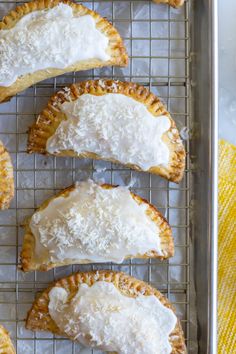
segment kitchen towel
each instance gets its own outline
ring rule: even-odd
[[[219,210],[219,224],[218,247],[218,354],[227,354],[236,353],[236,146],[230,144],[224,140],[220,140],[219,145],[219,192],[218,196]]]

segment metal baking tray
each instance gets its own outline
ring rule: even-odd
[[[150,283],[161,291],[174,303],[185,333],[186,343],[189,353],[216,353],[216,265],[217,209],[217,37],[217,15],[216,0],[187,0],[184,6],[177,10],[145,0],[83,1],[84,5],[96,10],[113,22],[125,40],[129,52],[130,62],[127,69],[110,68],[70,74],[40,83],[13,98],[10,102],[0,105],[0,138],[6,145],[11,154],[14,163],[16,191],[14,200],[9,210],[0,213],[0,322],[9,329],[19,354],[36,354],[82,353],[80,346],[66,339],[46,333],[33,333],[24,329],[24,320],[36,294],[54,280],[77,270],[94,269],[118,269],[133,275]],[[166,181],[156,176],[135,172],[118,165],[90,160],[78,160],[71,158],[57,158],[26,154],[27,130],[51,95],[66,84],[82,79],[112,77],[116,79],[136,81],[148,87],[164,101],[182,133],[187,153],[185,176],[182,182],[178,185]],[[45,273],[39,272],[24,274],[18,269],[18,256],[21,248],[23,233],[20,224],[27,215],[31,215],[34,210],[43,200],[78,180],[82,180],[92,176],[97,180],[101,179],[114,184],[130,184],[132,190],[149,200],[161,210],[169,221],[173,229],[176,250],[173,258],[168,261],[146,260],[138,260],[126,261],[120,265],[111,264],[63,267]],[[2,0],[0,4],[0,13],[1,17],[19,2]],[[89,350],[85,353],[101,353]]]
[[[218,194],[217,187],[218,173],[217,169],[218,163],[218,21],[217,0],[201,0],[194,2],[194,6],[192,14],[192,21],[193,25],[192,40],[193,55],[192,74],[193,85],[192,92],[192,98],[194,121],[194,126],[195,138],[192,140],[190,148],[195,171],[193,174],[193,189],[194,217],[194,261],[198,333],[199,353],[217,353],[217,214],[217,206]]]

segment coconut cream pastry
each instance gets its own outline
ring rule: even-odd
[[[0,326],[0,354],[14,354],[16,353],[13,345],[10,338],[9,334],[5,328],[1,325]]]
[[[31,128],[29,133],[28,148],[29,153],[40,153],[61,156],[71,156],[101,159],[123,164],[134,169],[158,174],[174,182],[179,182],[183,176],[185,165],[185,151],[177,129],[173,120],[159,99],[145,88],[134,83],[108,80],[96,80],[77,83],[60,91],[52,97],[47,106],[39,116],[36,122]]]
[[[161,293],[146,283],[120,272],[104,271],[77,273],[58,281],[46,290],[37,298],[28,314],[26,329],[49,331],[78,341],[84,345],[110,353],[125,354],[155,354],[186,353],[183,333],[180,323],[175,314],[173,307]]]
[[[0,210],[6,209],[9,207],[10,203],[14,196],[14,184],[13,167],[12,163],[11,158],[8,152],[1,141],[0,142]]]
[[[159,3],[167,4],[175,8],[177,8],[183,5],[184,4],[184,0],[153,0],[154,2]]]
[[[168,223],[156,208],[140,197],[132,193],[125,187],[116,187],[109,185],[100,185],[90,180],[77,184],[63,191],[56,196],[48,200],[34,213],[25,226],[26,231],[23,242],[21,257],[22,269],[26,271],[35,269],[44,270],[63,265],[77,263],[89,263],[112,262],[120,263],[126,258],[158,258],[163,259],[172,256],[174,249],[171,229]]]
[[[0,24],[0,45],[1,49],[0,62],[0,102],[8,99],[17,93],[42,80],[69,72],[89,69],[112,65],[126,66],[128,58],[121,37],[114,27],[105,19],[95,12],[90,10],[82,5],[74,3],[70,1],[49,0],[39,0],[37,1],[29,2],[17,7],[6,16],[5,16]]]

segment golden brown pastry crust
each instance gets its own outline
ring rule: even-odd
[[[63,287],[70,295],[70,300],[76,294],[81,283],[85,283],[90,286],[94,284],[97,281],[106,281],[114,284],[123,295],[131,297],[135,297],[142,293],[144,296],[155,295],[160,300],[163,305],[172,310],[175,311],[169,300],[157,290],[146,283],[121,272],[115,272],[108,270],[98,271],[82,272],[73,274],[56,282],[42,293],[35,301],[31,309],[28,313],[26,324],[27,329],[35,331],[40,330],[45,331],[49,331],[55,334],[62,335],[66,335],[65,333],[61,333],[55,322],[51,318],[48,311],[49,298],[48,294],[53,287]],[[182,354],[187,353],[185,345],[184,337],[180,322],[178,319],[175,329],[170,335],[169,339],[172,346],[172,354]]]
[[[175,8],[177,8],[183,5],[185,0],[152,0],[157,3],[162,3],[167,4]]]
[[[96,27],[109,38],[109,42],[108,51],[111,57],[111,59],[105,62],[97,59],[95,59],[80,61],[64,69],[49,68],[46,70],[41,70],[21,76],[10,86],[6,87],[0,86],[0,102],[7,101],[14,95],[24,90],[37,82],[69,72],[85,70],[107,66],[115,65],[118,66],[126,66],[128,62],[128,57],[122,40],[116,29],[104,18],[103,18],[97,13],[80,4],[72,2],[68,0],[37,0],[35,1],[26,3],[22,5],[18,6],[7,15],[3,19],[0,23],[0,29],[10,29],[25,15],[34,11],[55,7],[60,2],[64,3],[72,7],[75,14],[80,16],[87,15],[91,15],[96,22]]]
[[[139,196],[131,192],[132,196],[138,204],[144,203],[148,205],[147,213],[154,222],[156,223],[160,230],[160,237],[161,245],[164,255],[163,256],[158,255],[156,251],[148,252],[147,254],[137,255],[136,257],[132,256],[127,256],[126,259],[133,258],[152,258],[165,259],[174,256],[174,243],[171,228],[167,221],[157,209],[147,201]],[[72,264],[83,264],[92,263],[94,262],[89,260],[85,260],[78,262],[67,261],[52,263],[43,263],[36,259],[34,249],[35,251],[35,239],[32,233],[29,225],[31,218],[29,218],[24,226],[25,228],[25,232],[22,249],[21,256],[21,269],[24,271],[30,271],[35,270],[46,271],[55,267],[67,265]],[[50,198],[42,204],[38,210],[42,210],[46,208],[51,201],[58,197],[67,197],[71,191],[72,191],[76,188],[72,186],[62,191],[54,197]],[[116,186],[105,184],[101,186],[105,189],[117,188]]]
[[[46,150],[46,145],[48,138],[54,134],[61,121],[67,119],[60,109],[60,104],[66,101],[75,100],[80,96],[87,93],[95,95],[102,95],[108,93],[119,93],[130,97],[146,105],[147,109],[156,117],[163,115],[168,116],[171,122],[171,128],[163,135],[163,139],[168,146],[170,153],[170,160],[167,167],[161,166],[155,166],[150,168],[148,172],[156,174],[166,178],[171,181],[178,182],[182,179],[185,166],[185,151],[177,129],[175,123],[161,101],[147,89],[135,83],[109,80],[89,80],[91,81],[79,82],[63,89],[56,93],[49,101],[47,106],[38,117],[36,123],[30,128],[28,142],[28,153],[36,153],[49,154]],[[92,153],[84,153],[78,154],[71,150],[66,150],[54,155],[61,156],[72,156],[82,158],[86,158],[103,159],[102,157]],[[136,170],[141,170],[139,166],[127,164],[126,166]],[[112,159],[104,159],[113,162],[120,163]]]
[[[14,182],[13,171],[13,167],[10,155],[9,154],[4,146],[0,140],[0,210],[7,209],[9,206],[11,201],[14,196]]]
[[[0,354],[15,354],[15,350],[10,338],[8,331],[1,325],[0,326]]]

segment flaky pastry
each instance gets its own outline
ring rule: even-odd
[[[80,4],[72,2],[68,0],[38,0],[26,3],[22,5],[18,6],[7,15],[3,19],[0,23],[0,32],[12,29],[17,25],[19,25],[19,21],[28,15],[34,13],[44,10],[50,10],[54,8],[58,5],[62,6],[66,5],[72,8],[75,18],[85,18],[88,14],[95,22],[95,29],[108,39],[106,51],[108,58],[96,59],[100,56],[89,57],[89,59],[83,57],[75,62],[71,63],[68,56],[72,55],[70,51],[64,53],[62,44],[58,43],[54,56],[48,67],[36,67],[40,57],[39,52],[31,71],[27,71],[31,64],[25,65],[29,58],[27,58],[25,52],[35,45],[35,50],[37,50],[37,38],[31,38],[31,44],[27,46],[27,39],[29,35],[29,31],[17,39],[13,45],[20,45],[14,50],[5,44],[2,50],[9,51],[8,56],[16,55],[16,49],[18,58],[22,55],[22,65],[17,70],[22,70],[23,63],[25,66],[24,71],[11,77],[0,86],[0,102],[6,101],[16,94],[24,90],[37,82],[69,72],[85,70],[106,66],[116,65],[119,66],[127,66],[128,58],[122,39],[116,29],[104,18],[97,13]],[[74,27],[66,31],[69,33],[64,33],[65,40],[68,44],[68,35],[72,36]],[[50,54],[50,43],[47,43],[47,50],[42,46],[42,55],[48,50],[48,57]],[[89,22],[87,28],[82,28],[85,37],[86,39],[86,32],[92,28]],[[59,23],[58,35],[56,35],[56,39],[63,34]],[[6,43],[14,41],[14,34],[9,34],[10,38]],[[44,39],[42,32],[43,43],[50,38],[53,32]],[[16,35],[19,35],[25,26],[16,31]],[[66,61],[61,67],[60,61],[65,57]],[[83,56],[84,48],[84,44],[82,43],[82,48],[80,52]],[[14,60],[10,67],[12,69],[17,62]],[[98,43],[94,43],[91,47],[96,49]],[[52,31],[52,26],[50,30],[50,21],[46,29]],[[5,65],[10,62],[6,56]],[[2,65],[3,75],[7,74]],[[21,51],[22,41],[26,41]],[[5,39],[6,33],[2,32],[3,39]],[[71,51],[78,49],[77,47],[71,48]],[[57,57],[59,54],[61,57],[59,61]],[[46,17],[47,11],[44,12]],[[34,52],[30,52],[33,56]],[[6,82],[10,81],[10,85]],[[37,32],[32,35],[37,35]],[[55,66],[54,61],[57,63]]]
[[[71,302],[79,290],[82,284],[86,284],[90,287],[98,282],[103,282],[112,283],[121,294],[130,298],[135,298],[140,295],[147,296],[153,295],[158,298],[161,304],[174,312],[174,308],[167,299],[157,290],[146,283],[121,272],[115,272],[107,270],[102,271],[94,271],[77,273],[62,279],[56,282],[42,293],[42,294],[38,296],[28,314],[26,322],[26,328],[35,331],[48,331],[58,335],[66,336],[73,340],[76,339],[71,337],[66,333],[66,329],[61,330],[51,317],[49,313],[50,291],[54,288],[64,288],[68,296],[68,301]],[[169,342],[172,349],[171,354],[185,354],[186,350],[183,332],[179,320],[177,320],[174,330],[169,334]]]
[[[55,258],[51,261],[50,254],[48,247],[51,243],[47,244],[47,250],[43,249],[37,253],[36,243],[36,239],[30,226],[31,224],[32,217],[26,221],[25,228],[25,232],[21,256],[21,266],[23,271],[30,271],[35,270],[46,271],[54,267],[72,264],[79,264],[94,263],[94,260],[88,259],[82,259],[79,255],[79,248],[75,256],[76,260],[71,258],[66,259],[64,255],[62,259]],[[143,259],[154,258],[165,259],[174,255],[174,244],[171,229],[167,221],[157,209],[147,201],[134,193],[123,191],[128,194],[129,193],[138,205],[142,205],[147,207],[145,212],[148,217],[148,220],[153,222],[153,226],[158,234],[153,238],[157,237],[160,243],[160,247],[162,254],[160,254],[155,250],[150,250],[146,253],[144,252],[136,255],[128,256],[127,254],[122,254],[122,258],[145,258]],[[37,211],[42,211],[55,201],[62,197],[66,199],[62,200],[65,206],[69,197],[76,190],[76,186],[73,186],[66,189],[55,196],[49,199],[42,204]],[[94,188],[101,188],[105,190],[110,190],[117,187],[106,184],[99,186],[95,184],[91,184],[92,180],[90,183],[86,182],[81,182],[86,189],[86,193],[89,193],[89,189]],[[108,223],[108,226],[100,230],[100,233],[104,232],[105,236],[107,234],[109,229],[113,227],[109,223],[110,218],[114,220],[114,216],[110,215],[107,220],[105,216],[102,216],[102,220],[96,218],[100,224],[104,222]],[[102,241],[103,235],[101,234],[98,240],[98,245],[93,247],[92,256],[96,258],[99,253],[98,248]],[[77,196],[71,203],[73,207],[80,203],[80,191]],[[65,214],[66,212],[62,211],[62,207],[58,206],[58,201],[54,208],[58,208],[59,212]],[[66,218],[60,228],[64,227],[63,225],[68,223],[67,219],[72,223],[72,219]],[[74,237],[79,236],[81,232],[81,227],[79,227]],[[119,231],[116,231],[115,236],[116,243],[118,243],[118,239]],[[72,243],[73,249],[76,249],[76,239]],[[46,225],[46,220],[42,219],[43,227],[44,229]],[[90,206],[86,201],[86,209],[90,210]],[[86,238],[86,243],[90,241],[89,234]],[[58,228],[54,235],[56,235],[61,232]],[[51,224],[59,223],[58,222],[52,219]],[[76,214],[73,220],[74,225],[76,222]],[[93,225],[96,220],[89,220]],[[56,251],[55,249],[51,251],[54,256]],[[92,233],[95,231],[93,226],[90,232]],[[94,195],[93,193],[92,202],[94,205]],[[52,236],[52,230],[49,225],[50,233]],[[84,219],[83,224],[86,224],[86,219]],[[146,238],[146,243],[151,241]],[[111,242],[111,237],[108,240],[107,242]],[[121,247],[120,252],[124,252]],[[87,217],[90,218],[90,212]],[[122,220],[121,214],[119,218]],[[104,262],[108,258],[104,258]],[[124,223],[127,223],[124,218]],[[67,239],[70,237],[67,234]],[[104,209],[102,214],[104,215]],[[109,258],[109,252],[107,256]]]
[[[11,158],[8,152],[0,140],[0,210],[7,209],[9,206],[11,201],[14,196],[14,186],[13,167],[11,159]]]
[[[14,354],[16,353],[13,345],[10,338],[8,331],[1,325],[0,326],[0,354]]]
[[[159,3],[167,4],[175,8],[177,8],[183,5],[184,4],[184,0],[153,0],[154,2]]]
[[[28,152],[33,153],[50,154],[47,146],[48,142],[56,135],[58,130],[68,119],[66,115],[62,110],[62,106],[69,103],[76,104],[80,100],[85,100],[85,98],[100,100],[109,98],[116,99],[120,98],[132,101],[133,107],[137,103],[138,107],[135,113],[135,107],[128,111],[117,116],[111,124],[117,124],[116,129],[111,130],[110,124],[102,125],[103,118],[109,114],[107,112],[103,113],[97,112],[102,122],[98,124],[98,129],[106,130],[99,143],[99,147],[109,146],[109,150],[113,149],[114,134],[120,129],[119,135],[116,137],[124,141],[118,142],[118,150],[122,148],[125,154],[125,163],[120,160],[118,153],[116,158],[109,156],[110,152],[108,151],[105,157],[89,150],[84,150],[78,153],[73,148],[60,150],[50,153],[59,156],[72,156],[82,158],[90,158],[106,160],[117,163],[122,163],[135,170],[144,171],[159,175],[177,183],[182,179],[185,166],[185,151],[179,133],[173,120],[163,104],[156,96],[147,89],[135,83],[109,80],[98,80],[94,81],[79,82],[61,90],[50,99],[47,106],[38,117],[36,123],[30,128],[28,142]],[[129,160],[132,152],[131,144],[135,144],[136,151],[133,155],[136,160],[142,155],[144,159],[148,160],[151,154],[158,154],[162,144],[168,150],[169,156],[165,164],[152,165],[155,161],[145,169]],[[151,117],[151,125],[159,123],[163,118],[167,120],[169,125],[159,139],[158,145],[155,145],[155,151],[150,147],[158,141],[155,137],[151,138],[151,134],[158,134],[158,128],[147,128],[149,122],[140,111],[140,107],[148,113]],[[130,128],[129,132],[133,137],[129,139],[124,135],[128,125],[137,118],[136,127]],[[143,137],[143,143],[139,143],[137,136],[138,129],[142,132],[145,127],[147,131]],[[85,135],[81,143],[95,142],[97,134],[92,138]],[[107,118],[111,119],[120,108],[125,109],[126,103],[122,104],[117,103],[117,109]],[[119,124],[119,118],[126,119],[129,113],[135,114],[127,123]],[[72,125],[71,130],[74,135],[73,140],[78,139],[74,132],[80,130],[80,121],[78,125],[75,130]],[[106,106],[114,110],[114,104],[111,103]],[[88,115],[84,114],[85,125],[88,119]],[[88,109],[94,109],[95,105],[92,103]],[[144,149],[144,144],[149,149],[147,154]],[[146,120],[141,122],[144,125],[137,126],[142,119]],[[125,148],[127,141],[130,146],[126,150]],[[110,138],[106,135],[109,128]],[[102,110],[107,109],[103,105]],[[92,117],[96,117],[96,111]],[[88,126],[86,131],[90,133]],[[81,121],[81,116],[77,116]],[[62,138],[62,143],[66,139]],[[78,148],[82,145],[78,143]]]

